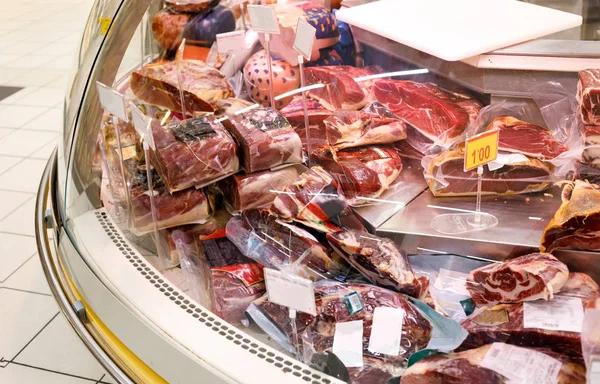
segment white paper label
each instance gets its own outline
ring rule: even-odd
[[[435,282],[434,287],[442,291],[448,291],[456,293],[462,295],[467,296],[471,296],[466,288],[466,281],[469,275],[461,272],[444,269],[442,268],[439,272]]]
[[[590,384],[596,384],[600,383],[600,362],[598,361],[593,361],[589,370],[587,377],[587,383]]]
[[[142,138],[144,142],[148,144],[149,147],[155,150],[155,147],[153,139],[152,132],[150,128],[151,124],[151,118],[147,117],[136,105],[130,102],[130,108],[132,117],[132,121],[135,129]]]
[[[346,367],[363,367],[363,359],[362,355],[363,349],[362,343],[363,329],[363,320],[356,320],[358,321],[342,322],[336,323],[335,331],[332,350],[335,355],[343,362]]]
[[[532,350],[501,343],[493,343],[481,363],[482,367],[490,369],[504,376],[508,379],[507,384],[556,384],[558,375],[562,366],[560,361],[542,353]]]
[[[316,29],[306,21],[300,18],[298,20],[293,48],[299,53],[305,57],[307,61],[311,60],[312,51],[316,33]]]
[[[369,341],[368,350],[374,353],[380,353],[393,356],[398,356],[400,349],[400,345],[404,312],[402,309],[386,307],[376,307],[374,311],[371,333]]]
[[[243,50],[246,48],[246,40],[245,31],[233,31],[233,32],[217,34],[216,36],[218,52],[223,55],[232,52]]]
[[[562,296],[555,296],[552,300],[544,301],[527,302],[523,303],[524,307],[524,328],[534,328],[565,331],[581,333],[583,325],[584,312],[581,298]]]
[[[489,170],[492,171],[502,168],[504,165],[508,165],[518,163],[525,162],[529,161],[527,157],[521,154],[515,154],[497,153],[497,159],[487,164]]]
[[[103,108],[104,109],[118,118],[126,122],[129,121],[124,99],[122,95],[113,89],[100,82],[97,82],[97,88],[100,102]]]
[[[269,301],[290,308],[316,316],[316,309],[313,283],[311,280],[265,267],[264,271],[266,287]]]
[[[247,7],[251,24],[253,29],[257,32],[264,33],[277,34],[281,33],[280,32],[279,26],[274,7],[269,6],[255,5],[248,5]]]

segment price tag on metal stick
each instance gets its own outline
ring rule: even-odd
[[[311,60],[313,46],[315,41],[316,29],[306,21],[304,19],[298,18],[298,20],[293,48],[299,53],[305,57],[307,61]]]
[[[311,280],[269,268],[265,268],[264,271],[266,287],[269,301],[293,309],[316,316],[316,309],[313,283]]]
[[[130,102],[130,108],[134,127],[137,132],[143,139],[146,144],[155,151],[155,147],[151,130],[151,118],[147,117],[136,105]]]
[[[467,138],[466,142],[464,168],[465,172],[486,164],[497,159],[498,150],[499,130],[494,130],[487,132],[468,138]]]
[[[100,82],[97,82],[97,87],[99,99],[101,104],[104,109],[118,118],[123,121],[127,122],[129,121],[124,98],[120,93],[108,86]]]
[[[279,24],[276,15],[275,10],[272,6],[252,5],[248,5],[247,7],[251,24],[253,29],[257,32],[261,33],[276,34],[280,34]]]

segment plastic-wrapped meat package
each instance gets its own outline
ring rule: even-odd
[[[340,193],[338,184],[332,176],[320,167],[314,166],[302,174],[290,185],[282,191],[274,201],[270,208],[271,213],[281,220],[286,221],[295,221],[323,232],[333,232],[339,230],[343,227],[364,230],[364,227],[358,218],[351,209],[345,197]]]
[[[327,143],[335,149],[341,149],[361,146],[373,144],[384,144],[393,143],[406,138],[406,126],[404,122],[379,103],[373,103],[360,111],[353,111],[341,110],[336,112],[324,122],[326,127],[325,134]]]
[[[153,35],[159,46],[168,51],[176,50],[182,42],[182,34],[185,27],[192,15],[188,13],[181,13],[175,12],[168,8],[164,8],[155,13],[152,19],[152,29]]]
[[[600,69],[587,69],[579,72],[579,78],[577,92],[577,100],[579,104],[579,113],[584,124],[596,125],[600,125]]]
[[[167,189],[158,174],[153,170],[152,175],[153,204],[154,204],[156,224],[159,230],[190,223],[206,222],[212,216],[212,209],[206,194],[203,189],[192,189],[171,193]],[[130,180],[130,204],[132,222],[134,231],[141,234],[153,231],[154,225],[149,187],[145,165],[137,164],[129,168]]]
[[[466,284],[466,288],[477,305],[493,305],[501,303],[531,301],[540,299],[551,300],[567,281],[569,274],[567,266],[552,255],[547,253],[533,253],[499,263],[493,263],[471,271]]]
[[[600,300],[597,300],[592,307],[587,309],[584,315],[583,325],[581,337],[583,354],[585,365],[586,365],[588,378],[591,378],[593,373],[597,373],[598,365],[600,362],[600,333],[598,330],[598,325],[600,322]]]
[[[482,106],[478,101],[468,96],[443,89],[432,83],[420,83],[411,81],[389,80],[379,80],[374,84],[373,91],[375,99],[387,107],[395,114],[412,126],[422,135],[437,145],[448,147],[460,140],[469,124],[475,120]]]
[[[600,250],[600,189],[597,185],[591,184],[586,181],[577,180],[573,183],[568,183],[564,186],[562,194],[562,203],[544,231],[540,246],[540,250],[548,252],[558,249]]]
[[[371,282],[380,286],[400,292],[416,298],[422,298],[426,295],[429,285],[429,279],[423,276],[418,277],[414,274],[406,253],[398,248],[393,240],[354,230],[347,230],[328,234],[327,239],[335,251]]]
[[[332,254],[309,232],[299,227],[279,221],[266,210],[256,209],[242,211],[241,217],[230,220],[227,226],[227,236],[245,256],[252,258],[265,266],[281,270],[287,270],[294,269],[293,273],[316,280],[327,278],[340,280],[344,280],[350,271],[350,267],[341,259]]]
[[[228,240],[224,230],[220,230],[200,241],[200,251],[203,253],[210,272],[210,295],[215,314],[230,323],[240,323],[244,317],[244,312],[251,303],[266,293],[262,266],[254,261],[242,255],[235,245]]]
[[[275,191],[281,191],[296,180],[299,174],[297,167],[292,166],[273,171],[269,170],[250,174],[246,173],[239,173],[231,176],[218,182],[217,185],[222,192],[227,202],[234,211],[241,211],[249,209],[262,207],[271,204],[278,195]]]
[[[306,80],[306,85],[319,84],[324,84],[324,87],[311,90],[307,92],[308,97],[315,99],[326,108],[332,111],[340,109],[353,110],[360,110],[372,100],[371,91],[375,80],[355,81],[355,79],[371,75],[382,72],[381,68],[377,67],[370,67],[360,68],[349,66],[324,66],[322,67],[305,68],[304,72]]]
[[[234,96],[233,92],[225,77],[217,70],[208,66],[204,62],[195,60],[182,60],[170,62],[161,62],[148,65],[139,70],[133,72],[130,78],[130,86],[133,93],[136,97],[146,103],[168,109],[179,113],[183,113],[180,90],[183,94],[183,99],[186,114],[191,115],[195,112],[205,111],[212,112],[216,109],[217,101]],[[181,81],[177,73],[181,75]]]
[[[216,105],[217,108],[213,114],[217,117],[229,116],[234,114],[238,111],[245,108],[249,107],[253,105],[253,103],[242,99],[236,98],[229,98],[218,101]]]
[[[312,50],[311,61],[320,59],[320,50],[335,45],[339,40],[340,35],[336,19],[325,6],[308,1],[289,2],[274,4],[275,11],[281,33],[271,36],[271,52],[273,56],[279,57],[294,66],[298,66],[298,53],[291,47],[293,47],[298,19],[305,21],[316,29],[315,39]],[[265,45],[264,35],[261,33],[261,43]]]
[[[292,128],[287,120],[276,110],[269,108],[257,108],[242,114],[233,115],[222,122],[233,136],[239,145],[240,149],[241,164],[246,172],[250,173],[275,167],[282,164],[302,163],[302,143],[299,136]]]
[[[394,149],[381,146],[369,146],[361,148],[348,149],[332,153],[328,147],[319,147],[313,150],[311,157],[314,163],[321,166],[333,176],[340,185],[344,194],[350,201],[353,206],[366,204],[377,198],[391,186],[398,178],[402,169],[402,161]]]
[[[547,313],[569,313],[567,317],[549,316],[544,320],[544,324],[531,323],[531,310],[536,315],[535,308],[545,304],[538,302],[533,302],[533,308],[527,307],[531,304],[518,303],[500,304],[491,307],[485,307],[477,309],[465,320],[460,324],[470,333],[460,349],[468,349],[495,342],[502,342],[515,345],[528,347],[545,348],[575,359],[582,359],[582,346],[581,329],[575,330],[582,325],[584,309],[595,302],[600,296],[600,288],[589,276],[582,273],[571,273],[567,281],[559,293],[555,295],[551,305],[555,312],[548,310]]]
[[[309,132],[311,145],[315,145],[326,144],[326,133],[325,120],[332,115],[332,112],[325,108],[317,100],[307,99],[306,102],[309,121]],[[302,141],[304,149],[307,150],[307,142],[309,138],[306,131],[303,102],[301,97],[295,97],[291,102],[280,111],[287,119],[294,129],[299,135]]]
[[[407,369],[401,379],[400,384],[478,383],[493,384],[515,383],[521,384],[538,383],[551,384],[582,384],[586,382],[585,369],[583,365],[564,356],[549,351],[531,349],[500,343],[495,343],[458,353],[435,355],[422,359]]]
[[[498,169],[490,170],[489,165],[484,167],[482,186],[482,195],[510,195],[537,192],[542,191],[550,187],[553,180],[553,164],[519,155],[517,161],[510,161]],[[425,177],[428,182],[431,192],[436,196],[475,196],[477,192],[477,169],[464,172],[464,147],[458,148],[433,157],[424,157],[422,163],[425,170]]]
[[[200,117],[172,123],[165,127],[152,125],[152,131],[156,149],[151,151],[153,156],[151,160],[166,186],[171,193],[207,183],[239,171],[239,160],[237,154],[237,146],[223,126],[213,118],[209,117]]]
[[[582,154],[582,162],[593,167],[600,168],[600,126],[586,125],[584,128],[585,147]]]

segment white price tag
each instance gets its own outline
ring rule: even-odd
[[[588,379],[587,383],[594,384],[600,383],[600,361],[591,361],[591,366],[588,373]]]
[[[299,53],[305,57],[307,61],[311,60],[313,46],[315,41],[316,29],[306,21],[304,19],[298,18],[298,20],[293,48]]]
[[[243,50],[246,48],[246,39],[245,31],[232,31],[234,32],[222,33],[216,35],[217,45],[219,54],[229,54],[227,53]]]
[[[552,300],[544,301],[527,302],[523,303],[524,307],[524,328],[534,328],[565,331],[581,333],[583,325],[584,313],[583,306],[581,298],[564,296],[555,296]]]
[[[376,307],[374,311],[372,327],[369,341],[368,350],[374,353],[380,353],[393,356],[398,356],[400,349],[400,345],[404,313],[403,309],[386,307]]]
[[[134,127],[138,134],[143,138],[144,142],[148,144],[149,147],[155,150],[155,147],[151,130],[151,118],[147,117],[136,105],[130,102],[130,108]]]
[[[123,121],[128,122],[129,120],[125,104],[125,101],[122,95],[113,89],[100,82],[97,82],[97,88],[100,102],[103,108],[107,111]]]
[[[293,309],[316,316],[316,309],[313,283],[311,280],[265,267],[264,271],[266,287],[269,301]]]
[[[247,9],[248,9],[249,16],[252,27],[256,32],[274,34],[280,34],[279,24],[276,15],[274,7],[269,6],[255,5],[248,5]]]
[[[362,343],[363,331],[363,320],[358,320],[356,321],[344,322],[336,323],[336,325],[332,349],[333,353],[343,362],[346,367],[363,367],[363,359],[362,355],[363,349]]]
[[[466,281],[469,275],[461,272],[444,269],[442,268],[439,272],[435,282],[433,286],[439,290],[448,291],[462,295],[467,296],[471,296],[466,288]]]
[[[533,350],[502,343],[493,343],[483,359],[481,363],[482,367],[490,369],[504,376],[508,379],[507,384],[556,384],[558,375],[562,366],[560,361],[542,353]]]

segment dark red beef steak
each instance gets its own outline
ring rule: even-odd
[[[470,274],[466,283],[466,288],[477,305],[494,305],[500,303],[531,301],[540,299],[549,300],[560,290],[567,280],[569,272],[567,266],[551,254],[543,253],[535,253],[502,262],[490,264],[474,270]]]

